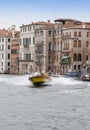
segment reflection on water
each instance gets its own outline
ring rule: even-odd
[[[0,130],[51,130],[90,130],[90,105],[89,101],[90,97],[90,83],[88,82],[84,82],[76,80],[70,79],[68,79],[63,77],[55,78],[57,77],[52,77],[52,81],[46,86],[40,87],[42,86],[34,87],[32,84],[28,79],[29,75],[0,75]]]

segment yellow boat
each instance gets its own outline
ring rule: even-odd
[[[52,80],[51,79],[46,73],[42,73],[38,75],[33,76],[35,75],[31,75],[29,78],[29,79],[33,84],[33,85],[37,86],[40,85],[44,85],[48,82]]]

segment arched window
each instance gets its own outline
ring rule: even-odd
[[[79,40],[78,43],[78,48],[82,47],[81,46],[81,40]]]
[[[77,47],[77,40],[74,40],[74,47]]]
[[[74,53],[73,60],[76,61],[77,61],[77,55],[78,54]]]
[[[48,51],[51,51],[51,42],[49,42],[48,47]]]
[[[54,51],[56,51],[56,41],[54,44]]]
[[[81,54],[79,52],[78,57],[78,61],[81,61],[82,57],[81,59]]]

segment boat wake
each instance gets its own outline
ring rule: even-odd
[[[7,84],[20,85],[31,85],[31,84],[28,79],[30,77],[27,75],[0,75],[0,82],[5,83],[3,84]]]
[[[0,82],[7,84],[22,85],[27,85],[32,86],[32,83],[28,80],[29,76],[30,75],[0,75]],[[72,85],[83,84],[85,83],[81,81],[68,78],[66,78],[61,76],[59,77],[51,77],[52,81],[51,79],[51,83],[50,81],[47,85],[53,86],[64,85]]]
[[[61,85],[59,84],[64,85],[70,85],[83,84],[83,82],[78,80],[76,80],[72,78],[66,78],[61,76],[59,77],[55,78],[57,77],[52,77],[52,81],[51,84],[54,85]]]

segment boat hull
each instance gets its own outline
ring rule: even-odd
[[[30,77],[29,79],[33,84],[33,85],[37,86],[40,85],[44,85],[51,80],[50,77],[42,75],[40,75],[38,76]]]

